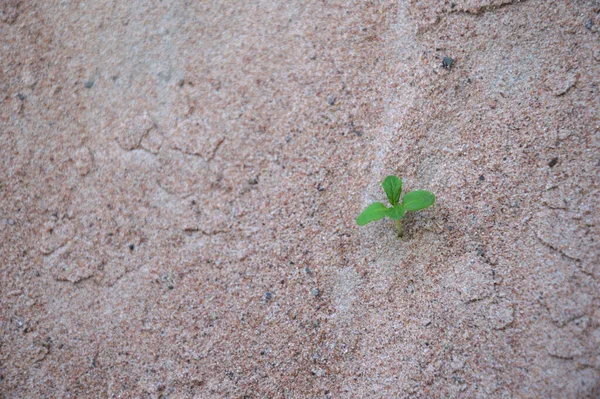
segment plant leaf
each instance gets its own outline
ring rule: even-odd
[[[406,211],[406,207],[402,205],[396,205],[395,207],[389,208],[387,212],[387,216],[389,217],[393,220],[397,220],[401,219],[404,215]]]
[[[358,216],[357,220],[357,224],[361,226],[365,225],[370,222],[379,220],[383,218],[387,215],[388,209],[385,205],[379,202],[377,202],[370,205]]]
[[[406,209],[408,211],[415,211],[420,210],[426,208],[430,206],[435,202],[435,198],[434,194],[428,191],[424,190],[417,190],[405,194],[402,200],[402,204]]]
[[[402,186],[402,181],[396,176],[391,175],[386,177],[382,183],[382,186],[386,194],[391,205],[394,206],[398,204],[401,192]]]

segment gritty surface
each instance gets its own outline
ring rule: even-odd
[[[3,0],[0,11],[0,398],[490,398],[592,398],[600,396],[600,86],[600,2],[594,1],[491,0],[250,2]],[[402,176],[406,190],[427,189],[437,194],[436,206],[405,218],[406,238],[399,240],[389,219],[358,228],[354,219],[369,202],[386,198],[379,184],[388,173]]]

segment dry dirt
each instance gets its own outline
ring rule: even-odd
[[[529,1],[494,0],[358,1],[0,0],[0,398],[592,398],[600,396],[600,6],[599,0]],[[354,219],[368,203],[386,199],[379,182],[389,173],[403,177],[406,190],[427,189],[437,194],[436,206],[406,218],[406,239],[399,240],[389,219],[358,228]],[[442,68],[444,56],[455,60],[451,68]]]

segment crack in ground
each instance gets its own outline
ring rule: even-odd
[[[469,9],[461,10],[451,10],[446,14],[454,14],[473,15],[480,16],[486,13],[495,11],[504,8],[518,4],[524,3],[528,0],[509,0],[503,3],[495,5],[486,5],[474,8],[474,10]]]
[[[481,17],[488,13],[519,4],[523,4],[529,0],[508,0],[507,2],[496,5],[486,5],[469,9],[453,9],[443,12],[436,16],[435,20],[428,25],[423,27],[419,27],[418,31],[418,35],[431,31],[449,16],[452,14],[476,17]]]
[[[188,227],[190,228],[185,228],[182,230],[186,233],[190,234],[199,233],[206,236],[212,236],[220,234],[229,233],[231,232],[231,229],[216,229],[211,231],[207,231],[202,229],[193,227]]]
[[[208,157],[204,157],[200,152],[196,151],[187,151],[181,148],[171,148],[172,150],[180,153],[186,155],[191,156],[198,157],[202,159],[206,162],[209,163],[213,160],[216,155],[217,152],[225,140],[225,137],[223,137],[218,140],[213,149]]]
[[[576,258],[568,255],[562,250],[556,247],[542,238],[540,237],[539,233],[535,230],[535,235],[538,240],[544,245],[549,248],[559,253],[566,258],[572,261],[579,263],[581,262],[581,259]]]

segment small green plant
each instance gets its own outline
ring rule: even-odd
[[[357,224],[360,226],[382,219],[386,216],[395,221],[399,238],[403,236],[402,229],[401,220],[407,211],[417,211],[431,206],[435,201],[435,197],[433,193],[425,190],[419,190],[406,193],[400,203],[400,196],[402,188],[402,180],[395,176],[387,176],[382,183],[383,188],[391,205],[390,209],[380,202],[377,202],[370,205],[357,217]]]

